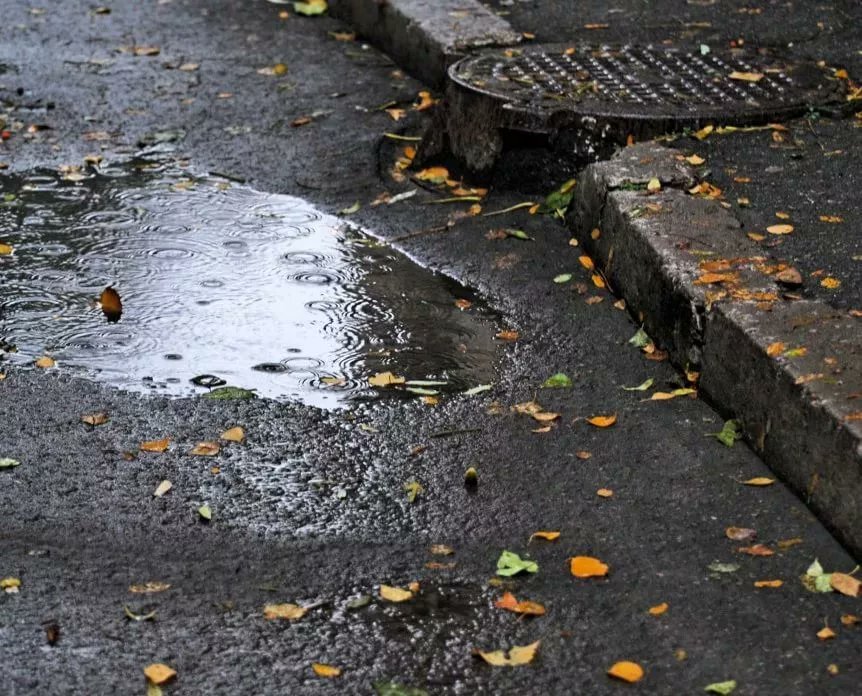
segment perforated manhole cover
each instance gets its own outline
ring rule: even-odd
[[[492,49],[466,57],[449,67],[449,130],[455,150],[465,150],[475,169],[483,169],[489,158],[483,158],[477,147],[499,147],[487,134],[491,128],[554,134],[567,129],[591,134],[594,139],[624,141],[629,134],[640,139],[675,130],[712,123],[728,125],[762,123],[798,115],[810,107],[839,102],[843,89],[841,81],[830,79],[822,68],[810,63],[794,63],[739,51],[722,53],[690,51],[660,47],[616,47],[539,45],[518,49]],[[466,142],[484,128],[486,137],[479,136],[477,146]]]

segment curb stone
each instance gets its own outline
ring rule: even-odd
[[[858,558],[862,557],[862,328],[856,319],[819,301],[785,299],[779,286],[758,265],[765,251],[740,233],[741,223],[716,200],[697,198],[686,192],[698,179],[680,152],[650,142],[627,147],[612,159],[587,167],[576,190],[576,212],[570,219],[576,236],[651,335],[680,367],[700,371],[699,388],[719,410],[741,421],[747,440],[778,476],[790,484],[824,522]],[[740,280],[726,290],[720,285],[695,283],[704,272],[702,262],[721,259],[754,260],[733,265]],[[805,348],[800,354],[770,356],[766,350],[779,342],[788,349]],[[645,185],[654,178],[661,182],[661,191],[648,193]]]
[[[475,0],[330,0],[329,7],[332,15],[352,25],[360,34],[379,46],[401,66],[431,86],[440,87],[444,84],[448,66],[471,50],[486,47],[517,44],[521,38],[508,23]]]

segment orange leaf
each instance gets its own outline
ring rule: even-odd
[[[220,450],[220,446],[217,442],[209,441],[204,441],[197,444],[190,452],[191,455],[200,456],[214,456],[218,454]]]
[[[596,493],[599,497],[608,498],[613,497],[613,490],[605,488],[601,488],[596,491]]]
[[[641,666],[636,663],[629,661],[621,661],[614,664],[608,671],[608,675],[629,683],[633,683],[641,680],[644,676],[644,672]]]
[[[53,368],[56,364],[54,359],[48,356],[42,356],[35,361],[35,366],[44,369]]]
[[[773,225],[766,228],[768,233],[775,235],[786,235],[792,233],[794,229],[793,225],[787,224],[776,224],[778,225]]]
[[[606,285],[604,279],[598,274],[594,274],[590,277],[594,285],[599,288],[603,288],[607,286]]]
[[[139,447],[141,451],[162,453],[167,450],[169,446],[170,440],[167,438],[161,440],[151,441],[147,441],[140,443]]]
[[[109,286],[102,291],[99,298],[99,304],[105,316],[109,322],[115,322],[119,320],[122,314],[122,304],[120,296],[116,290]]]
[[[757,588],[776,588],[780,587],[784,584],[783,580],[777,579],[775,580],[766,580],[756,581],[753,585]]]
[[[514,595],[510,592],[505,592],[503,596],[494,603],[496,607],[517,613],[528,615],[545,615],[545,610],[544,606],[538,603],[529,601],[518,601]]]
[[[594,416],[587,419],[587,422],[596,427],[603,428],[609,427],[615,424],[617,420],[617,415],[615,414],[605,416]]]
[[[749,547],[741,547],[737,549],[737,551],[743,553],[754,556],[772,556],[775,552],[767,546],[763,544],[756,544]]]
[[[594,262],[588,255],[583,255],[579,257],[580,264],[587,270],[594,270]]]
[[[165,684],[172,680],[177,675],[176,671],[167,665],[160,663],[154,663],[144,668],[144,673],[146,677],[152,684],[159,685]]]
[[[530,537],[530,541],[535,538],[539,538],[550,541],[557,540],[560,536],[560,531],[538,531],[533,533]]]
[[[862,582],[853,576],[844,573],[836,572],[832,572],[830,583],[833,589],[847,596],[856,597],[860,596],[860,589],[862,589]]]
[[[663,614],[668,610],[669,606],[667,602],[663,602],[663,603],[650,607],[648,611],[650,615],[655,616],[659,616]]]
[[[472,306],[472,302],[468,300],[464,299],[459,299],[454,302],[455,306],[463,311],[471,307]]]
[[[852,626],[861,622],[862,620],[858,616],[851,614],[845,614],[841,616],[841,623],[846,626]]]
[[[822,629],[815,634],[822,640],[826,640],[831,639],[836,637],[836,633],[830,628],[827,626]]]
[[[519,332],[512,330],[504,330],[497,333],[496,336],[498,339],[508,341],[517,341],[520,337]]]
[[[332,678],[340,676],[342,671],[340,668],[326,664],[314,662],[311,666],[315,674],[320,677],[327,678]]]
[[[437,166],[424,169],[420,171],[416,174],[416,178],[422,181],[427,181],[431,183],[439,184],[445,182],[449,177],[449,173],[446,168]]]
[[[775,479],[767,477],[755,477],[742,482],[745,485],[759,487],[767,486],[771,485],[775,483]]]
[[[577,556],[570,559],[570,571],[573,576],[581,578],[600,577],[608,575],[609,567],[598,559],[586,556]]]
[[[591,458],[592,456],[591,452],[585,451],[579,451],[577,452],[576,453],[576,457],[582,460],[586,460]]]
[[[772,342],[767,348],[767,355],[770,357],[775,357],[779,355],[784,352],[785,348],[785,344],[781,342]]]

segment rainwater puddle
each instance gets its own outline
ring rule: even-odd
[[[18,348],[4,358],[25,364],[46,353],[56,359],[61,369],[73,369],[123,388],[178,396],[207,391],[189,380],[206,373],[264,396],[296,399],[324,407],[376,394],[367,384],[368,376],[387,370],[414,380],[438,380],[447,384],[432,389],[452,393],[494,380],[496,318],[460,286],[426,270],[367,235],[293,197],[264,193],[214,177],[195,177],[169,165],[137,160],[68,182],[59,173],[48,170],[0,178],[0,241],[13,246],[14,254],[0,257],[0,340]],[[109,284],[122,295],[123,311],[120,321],[110,324],[94,301]],[[465,312],[455,306],[456,298],[475,301]]]

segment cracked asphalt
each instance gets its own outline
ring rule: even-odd
[[[654,694],[700,693],[707,684],[735,679],[737,694],[852,693],[860,678],[860,629],[842,624],[841,616],[859,613],[859,598],[807,592],[799,578],[816,557],[827,570],[851,571],[857,564],[785,486],[751,487],[740,483],[771,472],[741,443],[729,449],[704,434],[720,430],[724,417],[701,400],[644,401],[644,393],[621,390],[650,378],[665,392],[682,385],[682,376],[628,344],[638,325],[584,271],[561,223],[522,210],[495,218],[450,218],[458,205],[427,205],[439,194],[423,189],[409,201],[371,207],[373,199],[413,188],[388,173],[405,144],[383,134],[419,135],[425,115],[410,108],[422,86],[401,74],[385,57],[357,42],[338,41],[330,34],[346,28],[329,18],[278,17],[280,4],[196,0],[151,3],[111,2],[109,14],[95,14],[89,2],[40,8],[0,2],[0,116],[13,132],[0,146],[0,158],[13,172],[79,163],[88,153],[122,161],[159,133],[171,133],[168,153],[194,171],[216,171],[243,179],[259,190],[298,195],[331,213],[360,201],[355,220],[418,261],[478,291],[522,337],[506,348],[491,392],[445,399],[437,406],[392,401],[333,412],[275,400],[225,401],[144,397],[75,378],[62,371],[10,368],[0,386],[0,456],[21,460],[21,466],[0,472],[0,577],[20,577],[19,593],[0,593],[1,676],[7,694],[145,693],[144,666],[163,661],[179,672],[166,694],[373,693],[376,681],[395,681],[437,694],[616,693],[628,688],[605,674],[616,660],[637,660],[647,673],[636,690]],[[537,560],[538,574],[513,579],[514,594],[546,605],[545,617],[519,617],[492,606],[502,589],[488,584],[503,548]],[[471,652],[521,645],[543,641],[533,664],[494,669]],[[188,456],[191,447],[237,424],[246,429],[246,443],[225,445],[213,459]],[[751,527],[776,555],[749,557],[724,535],[728,526]],[[608,578],[582,581],[569,575],[568,557],[596,555],[611,566]],[[533,399],[562,416],[547,434],[509,407]],[[314,607],[299,621],[266,621],[263,605],[288,601]],[[536,198],[515,188],[492,191],[482,205],[488,212]],[[397,606],[377,598],[380,583],[402,586],[419,581],[418,596]],[[141,442],[162,437],[173,441],[168,452],[123,457]],[[314,661],[338,665],[344,673],[333,681],[317,678],[309,666]],[[485,237],[495,227],[523,228],[535,241]],[[150,595],[130,594],[129,585],[158,580],[171,589]],[[584,418],[614,412],[619,420],[611,429],[592,428]],[[538,388],[555,371],[572,376],[569,389]],[[80,422],[81,414],[108,412],[111,422],[93,429]],[[467,466],[479,469],[479,490],[471,494],[462,483]],[[409,113],[397,124],[379,107],[394,101]],[[129,621],[122,608],[156,612],[155,621]],[[282,62],[289,67],[285,76],[260,75],[256,70]],[[410,504],[402,485],[413,479],[425,490]],[[528,540],[540,529],[561,531],[558,541]],[[202,524],[195,510],[205,501],[213,508],[212,523]],[[158,46],[159,55],[133,55],[128,46]],[[779,589],[755,589],[755,580],[783,579]],[[151,492],[167,477],[174,490],[158,499]],[[60,626],[60,639],[49,646],[44,625]],[[445,558],[428,553],[437,542],[456,551]],[[336,481],[348,492],[343,499],[319,480]],[[348,609],[350,599],[373,596],[367,607]],[[831,641],[816,637],[825,624],[838,633]],[[708,569],[714,562],[739,566],[730,573]],[[670,609],[659,617],[646,611],[663,601]],[[310,124],[294,128],[293,120],[317,113]],[[553,283],[560,273],[573,273],[572,283]],[[186,62],[201,64],[195,72],[176,69]],[[598,488],[614,489],[611,499],[595,495]]]

